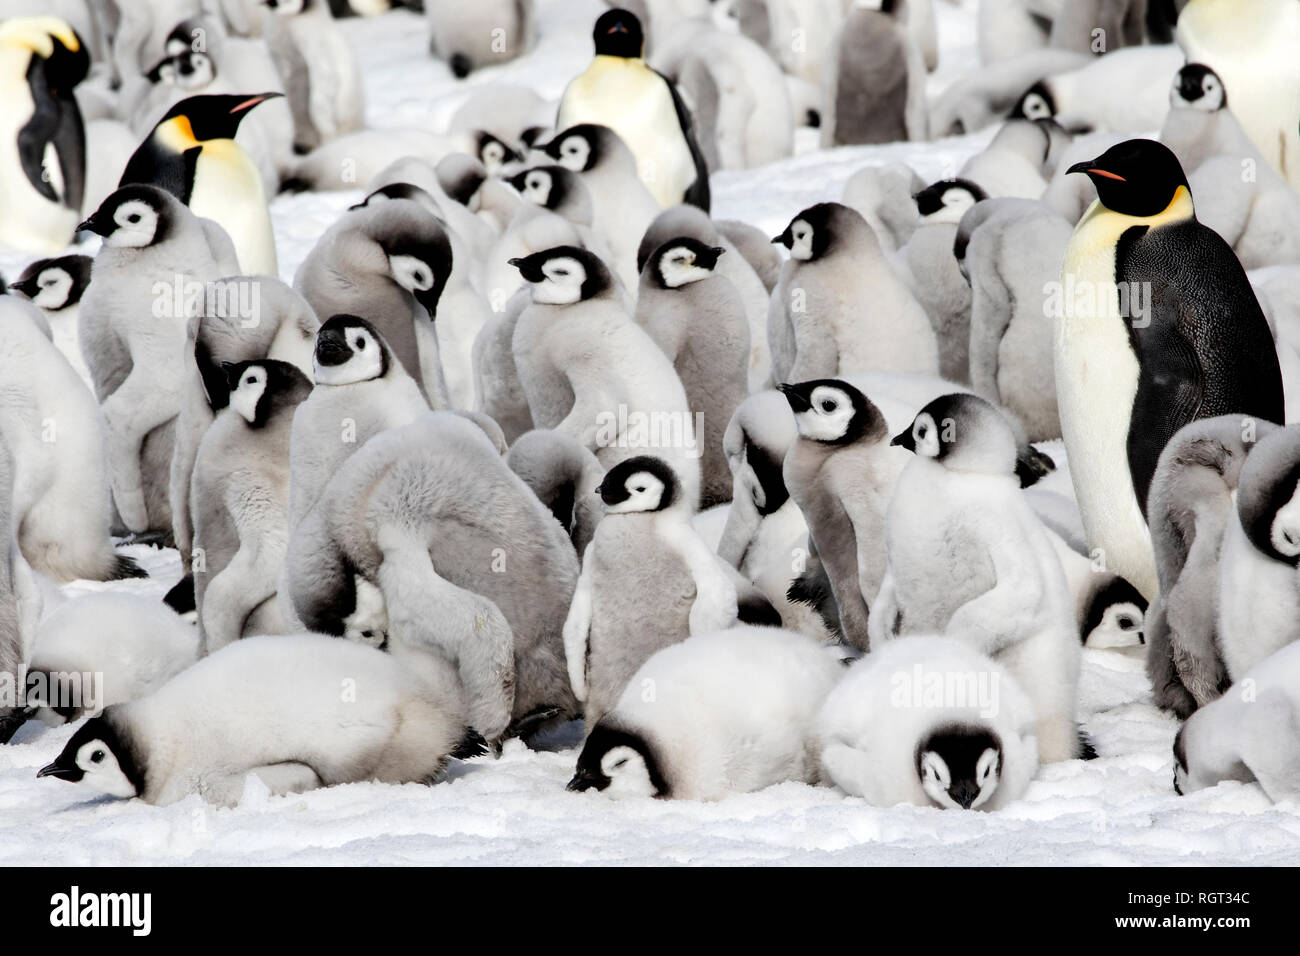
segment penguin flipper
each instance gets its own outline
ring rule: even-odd
[[[663,80],[670,93],[679,125],[693,160],[697,176],[683,196],[683,202],[696,206],[709,214],[711,207],[711,196],[707,164],[695,135],[693,118],[690,112],[673,82],[663,74],[656,70],[654,72]]]
[[[1194,346],[1174,327],[1157,328],[1153,325],[1137,332],[1143,357],[1141,377],[1131,413],[1127,444],[1128,462],[1133,485],[1141,511],[1146,515],[1148,494],[1160,454],[1177,431],[1197,417],[1204,404],[1204,371]]]

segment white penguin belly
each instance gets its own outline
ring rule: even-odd
[[[80,210],[71,209],[40,195],[28,180],[20,162],[16,135],[30,120],[34,106],[26,88],[19,90],[10,89],[0,96],[0,221],[0,243],[26,252],[52,255],[63,251],[71,241],[80,216]],[[45,167],[51,176],[52,189],[61,190],[55,154],[50,148],[45,158]],[[0,74],[12,70],[0,50]]]
[[[1155,596],[1157,584],[1150,534],[1133,488],[1127,453],[1127,437],[1141,369],[1129,343],[1127,326],[1119,316],[1114,291],[1114,243],[1126,223],[1095,203],[1081,221],[1066,250],[1062,269],[1063,303],[1055,328],[1055,371],[1060,420],[1081,519],[1090,549],[1102,549],[1105,567],[1128,578],[1150,601]]]
[[[556,123],[562,129],[584,121],[609,126],[620,136],[636,157],[639,175],[662,209],[681,204],[685,191],[696,178],[694,162],[678,121],[671,94],[666,85],[647,75],[648,68],[639,62],[598,57],[598,63],[573,81],[564,96]]]
[[[225,229],[234,244],[241,269],[247,274],[278,276],[277,259],[269,213],[261,177],[251,159],[233,141],[206,143],[196,165],[189,207],[195,215],[213,220]]]

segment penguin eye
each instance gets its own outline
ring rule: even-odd
[[[104,749],[96,749],[91,755],[91,762],[97,764],[101,763],[105,758],[106,755]]]
[[[130,213],[126,218],[128,223],[134,224],[138,223],[141,219],[140,214],[136,213]]]
[[[1136,626],[1136,622],[1129,615],[1122,615],[1117,618],[1117,626],[1122,630],[1131,630]]]
[[[628,758],[622,758],[611,766],[611,770],[616,770],[621,768],[625,766],[628,762]]]
[[[250,375],[244,380],[244,384],[251,385],[255,384],[256,380],[254,376]]]
[[[638,493],[644,493],[646,490],[646,486],[642,485],[638,485],[633,489]]]
[[[829,413],[834,411],[837,406],[835,402],[831,400],[825,400],[821,402],[821,407],[823,411]]]

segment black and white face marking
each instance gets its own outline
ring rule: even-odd
[[[892,438],[891,444],[900,446],[920,456],[941,461],[948,470],[1013,475],[1017,467],[1017,450],[1015,437],[1004,415],[988,402],[969,393],[953,393],[933,399],[917,415],[909,429]]]
[[[1023,94],[1012,113],[1013,117],[1019,117],[1031,120],[1051,119],[1055,117],[1056,110],[1053,98],[1045,85],[1040,82],[1036,84]]]
[[[789,227],[790,240],[788,246],[792,258],[802,261],[810,261],[814,256],[813,248],[814,232],[813,227],[806,221],[802,219],[796,219]]]
[[[955,224],[959,222],[966,211],[988,196],[978,185],[965,180],[956,179],[937,182],[914,195],[920,217],[927,222],[946,222]]]
[[[810,261],[819,259],[828,253],[834,244],[836,228],[851,228],[851,224],[846,217],[861,218],[858,214],[838,203],[819,203],[805,209],[796,216],[782,233],[772,238],[771,243],[784,245],[790,252],[792,258],[801,261]]]
[[[268,380],[267,369],[258,365],[248,365],[241,372],[237,381],[232,384],[229,404],[250,426],[258,420],[258,407],[266,391]]]
[[[906,447],[917,455],[937,459],[942,456],[944,448],[939,425],[930,413],[923,411],[916,416],[909,431],[895,438],[891,443]],[[905,436],[909,440],[902,440]]]
[[[589,735],[578,758],[575,774],[565,789],[579,793],[594,789],[616,798],[643,797],[666,797],[671,795],[671,788],[662,775],[654,752],[642,736],[615,728],[602,719]]]
[[[1126,579],[1117,576],[1110,580],[1092,596],[1081,626],[1081,638],[1085,646],[1092,648],[1116,648],[1144,644],[1144,626],[1147,601]]]
[[[98,791],[122,798],[136,797],[140,791],[139,781],[125,771],[119,757],[118,738],[105,723],[103,718],[93,718],[78,729],[55,761],[40,770],[36,777],[52,777],[86,785]]]
[[[1294,563],[1300,556],[1300,485],[1297,485],[1289,499],[1276,512],[1270,527],[1270,541],[1277,553]]]
[[[864,437],[884,438],[887,434],[883,417],[875,406],[855,387],[839,379],[823,379],[794,384],[780,384],[778,389],[785,397],[795,417],[797,429],[801,438],[830,445],[848,445]]]
[[[56,311],[68,306],[74,287],[73,277],[62,266],[51,266],[42,270],[34,279],[34,295],[30,296],[32,302],[43,309],[50,311]],[[16,282],[15,288],[19,287]]]
[[[163,237],[161,206],[144,191],[155,187],[127,186],[109,196],[95,213],[78,227],[95,232],[103,237],[105,245],[117,248],[142,248],[152,245]]]
[[[561,165],[575,172],[587,171],[594,163],[594,153],[593,144],[584,133],[570,132],[564,134],[547,146],[546,152]]]
[[[490,133],[484,132],[479,134],[478,157],[489,175],[496,175],[507,163],[520,161],[521,157],[505,143]]]
[[[673,504],[677,497],[678,481],[671,467],[661,459],[650,456],[638,456],[619,463],[608,471],[596,491],[600,495],[607,514],[662,511]]]
[[[1184,66],[1175,77],[1171,88],[1170,99],[1171,107],[1177,108],[1181,107],[1194,109],[1206,112],[1214,112],[1226,107],[1226,92],[1218,75],[1207,66],[1197,63],[1191,63]]]
[[[1293,445],[1285,458],[1277,458],[1267,474],[1251,467],[1249,459],[1238,492],[1238,512],[1242,527],[1251,543],[1262,553],[1275,560],[1300,567],[1300,461],[1294,461],[1295,450]]]
[[[725,248],[708,246],[692,238],[682,237],[668,242],[661,246],[653,258],[660,283],[666,288],[675,289],[709,277],[717,265],[718,257],[725,252]]]
[[[561,246],[509,261],[532,287],[532,300],[538,304],[565,305],[588,299],[609,287],[610,280],[608,272],[598,258],[587,250],[572,246]]]
[[[378,335],[369,324],[354,316],[338,315],[327,321],[318,332],[314,360],[314,379],[317,384],[336,386],[352,384],[382,377],[387,372],[387,357]]]
[[[937,807],[948,809],[977,809],[992,797],[999,783],[1002,766],[1002,754],[999,742],[995,735],[981,728],[954,726],[940,729],[934,733],[917,749],[917,773],[923,789]]]
[[[528,170],[513,178],[511,182],[519,191],[524,198],[542,207],[548,207],[554,183],[553,177],[547,170],[538,168]]]
[[[412,255],[406,254],[395,254],[388,257],[389,267],[395,281],[404,288],[416,295],[427,292],[433,288],[435,283],[435,275],[432,265]]]

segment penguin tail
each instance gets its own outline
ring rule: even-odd
[[[1018,456],[1015,471],[1022,488],[1030,487],[1048,474],[1055,470],[1056,465],[1053,459],[1045,453],[1038,450],[1031,445],[1027,445]]]
[[[1080,727],[1077,732],[1078,740],[1078,758],[1084,760],[1091,760],[1096,759],[1099,755],[1089,734]]]
[[[164,603],[178,614],[186,614],[196,610],[196,597],[194,587],[193,574],[187,574],[164,596]]]
[[[483,755],[488,752],[488,743],[474,728],[467,727],[462,738],[451,752],[450,756],[457,759],[463,760]]]
[[[472,71],[473,67],[471,60],[467,55],[458,52],[452,54],[449,60],[449,66],[454,76],[458,79],[463,79],[469,75]]]
[[[133,558],[122,555],[115,555],[114,565],[108,580],[121,580],[131,578],[148,578],[148,572],[137,563]]]
[[[831,635],[842,636],[837,606],[824,568],[819,567],[815,570],[808,570],[792,581],[787,590],[787,599],[794,603],[808,605],[816,611]]]
[[[744,595],[738,602],[738,622],[746,624],[761,626],[781,627],[783,622],[780,615],[770,602],[759,592]]]

